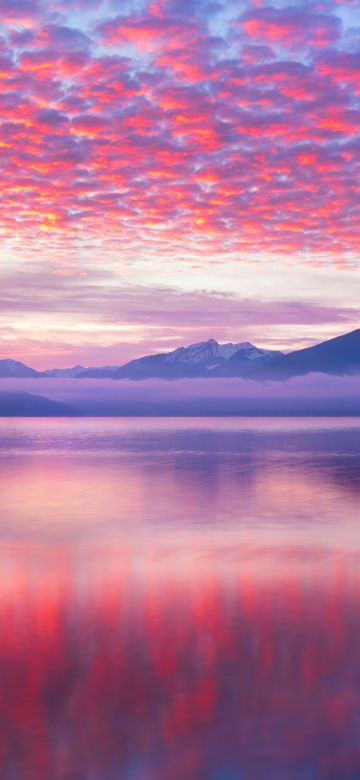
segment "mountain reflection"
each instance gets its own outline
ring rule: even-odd
[[[215,448],[210,431],[190,429],[154,431],[159,440],[149,460],[143,431],[126,430],[126,443],[116,429],[117,447],[108,429],[85,434],[86,454],[70,447],[75,428],[57,423],[56,435],[50,428],[19,428],[19,441],[1,466],[0,647],[0,775],[3,780],[298,780],[360,777],[360,590],[357,467],[359,463],[358,429],[286,432],[265,432],[216,431],[220,440]]]

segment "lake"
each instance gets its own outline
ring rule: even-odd
[[[0,775],[3,780],[352,780],[360,778],[360,419],[92,419],[0,420]]]

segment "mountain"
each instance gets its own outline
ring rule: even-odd
[[[100,369],[96,368],[91,368],[80,365],[76,365],[70,368],[56,368],[47,370],[42,372],[42,376],[54,378],[74,378],[89,371],[102,371],[111,372],[117,369],[119,366],[105,366]]]
[[[81,365],[77,365],[71,368],[50,369],[43,372],[43,376],[47,376],[53,378],[73,378],[80,374],[84,373],[88,369]]]
[[[348,333],[311,347],[295,351],[271,361],[266,367],[260,367],[255,378],[264,379],[277,379],[282,380],[310,373],[323,373],[337,375],[353,375],[360,374],[360,328]]]
[[[0,378],[29,378],[38,377],[42,374],[33,369],[18,361],[10,359],[4,359],[0,361]]]
[[[246,342],[240,345],[240,349],[230,356],[223,365],[216,373],[217,376],[232,376],[251,377],[255,376],[260,367],[265,371],[267,366],[277,359],[283,357],[283,352],[272,350],[264,350]]]
[[[209,368],[221,364],[232,356],[245,345],[241,344],[232,344],[234,343],[219,344],[215,339],[210,340],[193,344],[187,347],[181,347],[174,350],[169,353],[165,353],[164,362],[169,363],[174,363],[179,362],[205,366]]]
[[[278,352],[262,350],[247,342],[220,344],[214,339],[178,348],[168,353],[163,353],[147,356],[133,360],[111,372],[105,369],[91,369],[78,376],[82,378],[100,378],[109,377],[115,379],[128,378],[132,379],[161,378],[171,379],[229,375],[240,376],[246,376],[252,373],[254,365],[265,364],[282,354]],[[230,371],[226,370],[230,365]]]
[[[353,375],[360,374],[360,328],[348,333],[331,339],[311,347],[284,354],[278,351],[261,349],[247,342],[219,344],[216,340],[211,339],[167,352],[140,357],[121,366],[108,366],[88,368],[78,365],[71,368],[52,369],[39,372],[15,360],[0,360],[0,378],[104,378],[141,380],[149,378],[159,378],[171,380],[183,378],[210,377],[237,377],[250,378],[258,381],[281,380],[314,372],[337,375]]]
[[[83,416],[82,412],[64,403],[51,400],[45,397],[21,392],[0,392],[0,417],[72,417]]]

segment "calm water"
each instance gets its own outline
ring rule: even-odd
[[[360,420],[103,420],[0,420],[0,778],[4,780],[299,780],[360,779]]]

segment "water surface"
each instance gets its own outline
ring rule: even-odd
[[[0,420],[0,775],[3,780],[320,780],[327,778],[354,780],[360,775],[360,420],[233,419]]]

